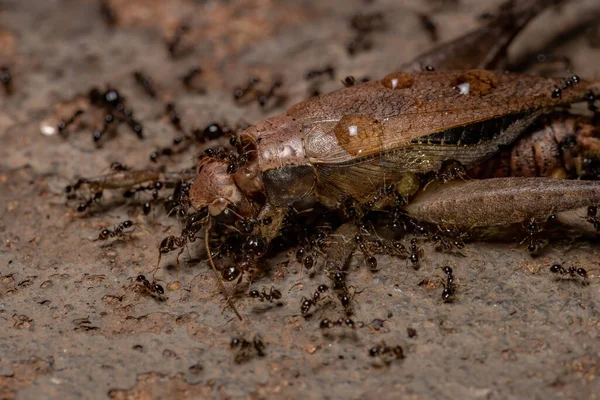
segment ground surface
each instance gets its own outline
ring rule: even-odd
[[[180,227],[156,208],[147,218],[131,206],[110,207],[111,198],[105,199],[105,212],[95,211],[83,218],[65,202],[64,187],[77,177],[105,173],[113,160],[137,167],[152,166],[147,156],[157,147],[169,145],[175,132],[163,114],[164,102],[149,99],[132,79],[132,72],[141,69],[153,77],[162,97],[175,99],[186,130],[213,122],[256,122],[306,97],[309,87],[303,76],[309,70],[330,63],[336,67],[336,79],[324,83],[323,90],[338,88],[345,75],[380,77],[433,44],[415,12],[432,13],[442,39],[450,39],[478,25],[477,16],[498,6],[496,1],[286,1],[108,0],[118,15],[118,25],[110,30],[101,18],[97,1],[88,0],[0,1],[0,64],[13,70],[14,94],[0,97],[0,398],[55,398],[291,398],[487,398],[592,399],[600,397],[600,247],[592,240],[581,239],[558,243],[534,260],[516,243],[476,243],[468,246],[463,257],[441,254],[427,247],[421,270],[415,271],[404,262],[380,258],[380,271],[373,275],[357,259],[349,283],[357,287],[355,320],[365,322],[359,329],[334,328],[326,334],[317,327],[322,317],[336,319],[342,314],[336,302],[319,308],[309,321],[299,314],[300,297],[309,296],[326,277],[309,278],[291,256],[291,262],[254,284],[255,288],[275,286],[283,293],[283,307],[242,298],[236,303],[245,320],[241,323],[226,309],[205,262],[186,262],[199,253],[197,244],[184,253],[178,288],[174,269],[162,269],[156,276],[167,289],[166,302],[133,291],[133,279],[141,273],[149,275],[156,262],[158,242],[167,234],[178,234]],[[510,52],[514,64],[523,64],[529,53],[551,44],[550,53],[570,56],[577,74],[592,79],[600,79],[599,29],[580,24],[598,17],[600,6],[593,0],[572,2],[559,13],[545,12],[521,35]],[[124,127],[98,150],[91,141],[91,126],[70,132],[68,139],[40,134],[40,125],[68,117],[68,109],[56,105],[88,92],[91,87],[115,86],[125,95],[145,129],[146,140],[140,141]],[[240,107],[232,100],[233,87],[244,84],[252,72],[269,79],[281,73],[286,103],[265,113],[257,104]],[[382,11],[388,28],[373,35],[373,50],[350,57],[343,46],[352,37],[348,17],[357,12]],[[251,339],[259,333],[266,344],[265,355],[237,365],[229,343],[234,336]],[[416,285],[425,278],[439,282],[441,265],[453,265],[459,288],[456,303],[442,304],[441,289]],[[588,287],[569,281],[556,282],[547,267],[556,262],[584,267],[591,274]],[[117,224],[127,218],[138,224],[131,239],[107,244],[94,240],[100,228]],[[387,365],[369,355],[369,348],[383,343],[403,346],[406,358]],[[177,60],[170,59],[164,44],[183,20],[192,26]],[[205,69],[197,82],[207,93],[184,90],[177,78],[195,64]],[[171,171],[191,164],[196,148],[179,156],[159,161]],[[416,336],[409,339],[406,328],[416,329]],[[174,264],[174,256],[168,256],[163,265]],[[570,33],[557,42],[557,35]]]

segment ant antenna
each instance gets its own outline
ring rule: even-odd
[[[215,265],[212,257],[210,248],[209,243],[209,230],[211,226],[212,221],[213,220],[209,218],[208,224],[205,228],[205,247],[208,255],[208,259],[211,266],[219,284],[220,288],[223,292],[226,299],[226,303],[232,310],[240,320],[243,320],[242,316],[239,313],[231,301],[231,299],[224,284],[221,276],[218,272]]]

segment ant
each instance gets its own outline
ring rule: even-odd
[[[344,308],[347,315],[351,315],[352,311],[350,307],[353,298],[356,293],[351,293],[346,284],[346,272],[338,270],[330,270],[328,274],[334,285],[333,289],[337,294],[341,304]],[[349,288],[353,288],[352,286]]]
[[[182,39],[184,35],[188,33],[192,29],[189,25],[185,23],[181,23],[177,28],[172,38],[167,41],[167,49],[169,53],[172,58],[176,58],[178,49],[180,45]]]
[[[169,118],[172,124],[176,129],[176,130],[181,131],[182,129],[181,123],[181,119],[178,113],[175,108],[175,104],[172,102],[170,102],[166,104],[165,111]],[[178,140],[173,144],[178,144],[180,143],[182,139],[178,136],[179,140]]]
[[[444,289],[442,292],[442,298],[445,303],[453,302],[456,288],[454,281],[453,271],[451,267],[447,266],[441,268],[446,275],[446,282],[444,285]]]
[[[556,88],[552,91],[551,96],[553,98],[561,98],[562,94],[562,90],[563,91],[579,83],[580,79],[577,75],[573,75],[573,76],[567,79],[566,80],[564,84],[561,88]]]
[[[356,234],[354,238],[355,241],[358,245],[359,249],[365,257],[366,261],[372,272],[377,271],[377,267],[378,263],[376,258],[373,256],[367,243],[365,243],[364,238],[362,234]]]
[[[520,244],[527,242],[527,247],[531,255],[536,255],[540,253],[540,252],[546,244],[546,241],[535,236],[542,232],[542,228],[534,219],[530,219],[526,224],[525,222],[523,226],[527,233],[526,237],[522,240],[521,240]]]
[[[341,81],[344,86],[347,87],[355,86],[358,83],[364,83],[369,81],[370,79],[367,77],[363,77],[362,79],[358,80],[353,76],[347,76]]]
[[[104,119],[104,126],[94,132],[93,136],[94,142],[98,143],[115,120],[122,122],[126,122],[139,139],[144,138],[142,125],[138,121],[133,118],[133,111],[125,106],[125,100],[117,90],[111,88],[101,93],[98,89],[94,88],[89,93],[90,104],[97,107],[105,109],[107,112]]]
[[[242,100],[249,93],[254,90],[255,90],[256,85],[260,82],[260,78],[259,78],[255,76],[251,76],[246,86],[242,88],[239,87],[234,90],[234,98],[236,102],[238,102]]]
[[[199,213],[191,216],[188,220],[185,227],[182,231],[180,237],[172,235],[167,237],[162,240],[159,246],[159,255],[157,263],[157,269],[159,268],[162,255],[173,251],[179,248],[180,249],[177,255],[177,265],[179,262],[179,257],[183,251],[188,242],[194,242],[196,239],[196,235],[205,223],[206,217],[205,213]]]
[[[232,129],[226,126],[222,126],[216,122],[212,122],[207,125],[203,130],[197,129],[193,133],[197,140],[202,143],[218,139],[228,134],[232,134]]]
[[[151,200],[144,203],[142,208],[144,215],[148,215],[151,211],[151,204],[158,200],[159,192],[164,187],[164,183],[160,181],[156,181],[146,186],[142,186],[132,189],[126,191],[122,194],[126,198],[130,198],[134,196],[138,192],[146,191],[150,191],[152,196]]]
[[[65,135],[65,130],[75,122],[84,112],[82,109],[78,109],[66,120],[61,120],[57,125],[57,130],[59,134]]]
[[[260,358],[265,356],[265,345],[260,335],[256,335],[251,343],[243,338],[233,338],[230,343],[231,349],[238,349],[238,350],[234,359],[237,364],[240,364],[250,359],[252,354],[252,348]]]
[[[369,250],[375,254],[386,254],[391,256],[406,257],[408,254],[406,247],[400,242],[396,240],[392,241],[388,241],[380,239],[376,239],[367,243]]]
[[[266,93],[263,93],[258,96],[258,101],[261,107],[265,107],[270,99],[275,97],[275,91],[283,85],[283,81],[280,79],[278,79],[274,81],[269,89]]]
[[[439,170],[435,175],[435,179],[440,181],[443,184],[458,178],[462,178],[465,177],[467,172],[465,167],[458,161],[454,160],[445,160]]]
[[[136,81],[144,90],[151,98],[156,98],[156,92],[153,85],[153,82],[150,76],[144,74],[143,72],[139,71],[135,71],[133,75]]]
[[[550,267],[550,272],[555,274],[559,274],[563,276],[569,275],[572,279],[577,275],[583,278],[584,282],[587,282],[588,275],[586,270],[580,267],[578,268],[572,266],[566,269],[559,264],[555,264]]]
[[[164,288],[153,280],[152,282],[148,281],[147,278],[143,275],[138,275],[136,279],[136,281],[142,285],[151,295],[155,295],[158,299],[162,300],[163,298],[164,292]]]
[[[430,237],[431,240],[442,248],[444,251],[449,252],[454,248],[461,250],[465,247],[465,241],[470,239],[469,232],[462,232],[455,228],[446,227],[441,229],[435,234]]]
[[[416,238],[412,238],[410,244],[410,252],[409,259],[414,269],[419,269],[420,259],[423,255],[423,249],[419,248],[417,244],[417,240]]]
[[[253,76],[251,76],[246,86],[241,88],[239,87],[234,90],[234,97],[235,101],[239,104],[243,103],[245,98],[247,99],[249,94],[253,93],[255,98],[263,109],[266,106],[270,99],[275,97],[275,91],[283,85],[283,81],[280,79],[276,79],[271,85],[269,89],[265,92],[257,89],[256,87],[260,82],[260,78]],[[278,96],[278,100],[282,100],[282,96]]]
[[[385,357],[384,362],[388,365],[391,361],[391,359],[405,359],[403,348],[399,345],[392,347],[383,344],[376,346],[372,347],[369,351],[369,356],[374,357]]]
[[[586,220],[590,223],[593,224],[594,228],[598,231],[600,231],[600,220],[598,220],[597,215],[598,210],[597,206],[593,205],[588,207],[587,210]]]
[[[99,190],[95,192],[94,192],[90,198],[86,201],[84,203],[80,203],[77,207],[76,210],[81,213],[86,211],[91,205],[93,203],[98,200],[102,198],[103,194],[103,190]],[[67,186],[65,190],[68,194],[70,191],[71,186]]]
[[[122,237],[125,229],[131,228],[133,225],[132,221],[126,220],[118,225],[114,228],[112,230],[107,228],[101,230],[96,240],[106,241],[109,238]]]
[[[1,67],[0,68],[0,81],[2,84],[4,88],[6,94],[8,95],[12,94],[12,77],[10,71],[7,67],[3,66]]]
[[[278,300],[282,298],[282,296],[281,292],[273,287],[272,286],[267,294],[266,290],[263,288],[261,292],[257,291],[259,290],[253,290],[249,292],[248,296],[252,298],[258,299],[262,302],[266,300],[266,301],[273,302],[273,300]]]
[[[344,325],[352,329],[356,329],[356,325],[355,323],[352,319],[348,318],[340,318],[336,321],[334,321],[327,319],[323,319],[320,323],[320,328],[323,329],[328,329],[332,328],[336,326],[342,326]]]
[[[190,89],[192,88],[192,85],[195,78],[203,72],[201,68],[199,67],[193,67],[190,69],[180,78],[185,88]]]
[[[321,299],[321,295],[328,291],[329,287],[324,284],[320,284],[311,298],[302,297],[301,302],[301,313],[306,316],[310,311],[312,307],[317,305],[317,304]]]

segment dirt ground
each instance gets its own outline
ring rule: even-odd
[[[289,264],[274,264],[272,274],[255,282],[252,289],[275,287],[283,293],[281,306],[240,297],[236,303],[245,320],[239,322],[225,306],[208,265],[199,258],[201,244],[196,243],[183,253],[179,273],[175,269],[175,254],[168,254],[155,278],[167,289],[165,302],[135,291],[137,274],[151,276],[161,238],[180,232],[180,225],[157,207],[144,217],[139,207],[118,203],[119,193],[109,193],[83,217],[66,201],[64,187],[78,178],[107,172],[112,161],[118,161],[137,168],[163,166],[172,172],[193,164],[196,147],[152,165],[148,155],[157,148],[169,146],[176,132],[164,114],[165,101],[174,100],[186,131],[212,123],[254,123],[305,98],[311,89],[304,77],[308,70],[335,65],[335,79],[322,78],[322,92],[339,88],[345,75],[379,78],[434,44],[418,15],[431,15],[442,41],[480,25],[479,15],[500,5],[496,0],[423,1],[207,0],[107,0],[118,20],[112,29],[102,18],[99,0],[0,0],[0,65],[12,70],[13,93],[0,92],[0,399],[79,398],[277,398],[596,399],[600,397],[600,248],[594,238],[562,238],[535,259],[519,243],[472,243],[461,256],[442,254],[426,246],[422,267],[416,272],[405,261],[379,257],[380,271],[373,275],[357,256],[348,283],[356,287],[355,303],[357,328],[318,329],[322,318],[337,319],[343,314],[337,301],[324,301],[309,320],[300,315],[300,300],[328,281],[324,274],[311,278],[289,253],[279,257]],[[589,79],[600,79],[600,32],[588,21],[599,20],[600,4],[593,0],[573,1],[558,11],[546,11],[527,28],[509,51],[512,64],[540,70],[534,59],[537,51],[570,57],[575,73]],[[145,139],[140,141],[125,125],[98,149],[92,144],[92,126],[75,125],[66,136],[41,134],[41,126],[54,125],[74,110],[72,100],[94,88],[118,87],[144,127]],[[282,76],[283,103],[262,109],[256,102],[241,107],[233,99],[233,88],[244,85],[253,73],[267,82]],[[373,48],[350,57],[344,45],[354,36],[348,21],[355,13],[383,12],[386,28],[372,34]],[[251,340],[259,334],[266,345],[264,358],[250,350],[250,360],[237,364],[229,342],[235,337]],[[587,287],[578,280],[557,281],[547,268],[554,263],[586,268],[590,276]],[[128,218],[137,225],[125,240],[93,241],[101,228],[114,226]],[[458,288],[455,303],[441,302],[442,265],[453,266]],[[389,361],[368,355],[371,347],[402,345],[406,359]],[[152,76],[160,99],[149,98],[131,76],[138,69]],[[165,44],[183,21],[191,27],[171,58]],[[204,69],[187,91],[178,79],[194,65]],[[418,286],[426,278],[435,284]]]

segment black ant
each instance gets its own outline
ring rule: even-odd
[[[380,239],[375,239],[377,240],[367,242],[368,250],[375,254],[385,254],[391,256],[406,257],[409,253],[405,246],[400,242],[396,240],[392,241],[388,241]]]
[[[356,234],[354,238],[355,241],[358,245],[359,250],[363,253],[366,261],[372,272],[377,271],[377,267],[378,263],[376,258],[372,254],[369,247],[367,241],[366,243],[362,234]]]
[[[260,292],[257,290],[253,290],[249,292],[248,296],[255,299],[259,299],[261,302],[265,301],[272,302],[275,300],[281,300],[282,296],[281,292],[273,287],[271,287],[268,293],[264,288]]]
[[[183,217],[187,216],[187,211],[190,205],[189,196],[189,191],[191,187],[191,182],[181,180],[176,183],[173,194],[168,197],[164,204],[166,210],[168,215],[172,215],[174,214],[179,217]]]
[[[158,200],[159,192],[164,187],[164,183],[160,181],[156,181],[146,186],[142,186],[132,189],[126,191],[123,195],[126,198],[130,198],[134,196],[138,192],[147,191],[151,191],[152,200],[148,201],[143,204],[142,209],[144,215],[148,215],[151,211],[152,204]]]
[[[423,249],[419,248],[417,244],[417,240],[416,238],[412,238],[410,244],[410,252],[409,259],[414,269],[418,269],[419,268],[420,260],[423,254]]]
[[[431,241],[432,241],[441,247],[444,251],[448,252],[455,248],[461,251],[465,246],[465,241],[470,239],[468,232],[462,232],[457,229],[449,227],[444,227],[446,228],[441,229],[436,233],[430,236]]]
[[[394,359],[404,359],[405,357],[403,348],[399,345],[393,347],[383,344],[381,345],[375,346],[369,349],[369,356],[374,357],[382,357],[387,365]]]
[[[83,212],[87,210],[91,205],[92,203],[101,199],[103,195],[103,191],[101,190],[97,190],[99,191],[94,192],[90,198],[86,201],[84,203],[80,203],[76,208],[77,212]],[[67,186],[66,190],[68,194],[70,191],[71,186]]]
[[[334,285],[333,290],[336,292],[341,304],[344,308],[347,315],[352,315],[351,303],[355,293],[351,293],[346,284],[346,272],[337,270],[330,270],[328,274]]]
[[[441,268],[446,275],[446,281],[444,285],[444,289],[442,292],[442,298],[444,302],[448,303],[453,301],[456,288],[454,281],[453,271],[451,267],[447,266]]]
[[[177,28],[172,38],[167,41],[167,48],[169,53],[172,58],[175,58],[183,36],[189,32],[191,28],[188,24],[182,23]]]
[[[237,364],[240,364],[250,359],[252,354],[252,348],[260,358],[265,356],[265,345],[260,335],[256,335],[251,343],[243,338],[233,338],[230,343],[231,349],[238,349],[238,350],[234,359]]]
[[[318,287],[311,298],[302,297],[301,302],[301,311],[302,315],[307,315],[312,307],[316,305],[321,299],[321,295],[327,292],[330,288],[326,285],[322,284],[318,286]]]
[[[336,321],[334,321],[327,319],[323,319],[320,323],[320,328],[323,329],[330,329],[336,326],[346,326],[349,328],[354,329],[356,328],[356,324],[352,319],[348,318],[340,318]]]
[[[61,120],[57,125],[57,129],[58,133],[64,135],[65,130],[74,123],[77,119],[79,117],[85,112],[81,109],[77,109],[67,120]]]
[[[94,88],[89,92],[90,104],[105,109],[107,112],[104,119],[104,126],[100,129],[95,131],[93,135],[94,142],[99,142],[104,135],[115,120],[115,119],[121,122],[126,122],[139,139],[143,139],[143,127],[138,121],[133,118],[133,111],[125,106],[125,100],[116,89],[109,89],[104,92],[100,92],[99,90]]]
[[[270,99],[274,97],[275,97],[275,91],[282,86],[283,83],[281,79],[278,79],[273,82],[271,86],[266,93],[261,93],[258,97],[258,102],[263,109],[267,104]]]
[[[197,140],[202,143],[218,139],[228,134],[232,134],[232,129],[226,126],[223,126],[217,123],[213,122],[208,124],[203,130],[195,129],[193,133]]]
[[[453,160],[445,160],[439,170],[435,175],[435,179],[438,180],[442,183],[446,183],[455,179],[464,177],[467,173],[466,169],[459,161]]]
[[[234,98],[236,102],[240,101],[245,97],[252,91],[255,90],[256,85],[260,82],[260,78],[256,77],[257,76],[254,76],[250,77],[248,82],[246,86],[241,88],[239,87],[234,90]]]
[[[520,244],[527,242],[527,246],[528,250],[532,255],[536,255],[540,253],[543,248],[546,244],[546,241],[537,237],[538,234],[542,231],[542,227],[533,219],[528,220],[523,226],[527,233],[526,237],[522,240],[521,240]]]
[[[296,254],[296,258],[298,262],[302,264],[305,268],[309,270],[313,268],[319,253],[325,245],[327,237],[329,233],[329,227],[321,227],[310,239],[305,247],[301,247],[297,250]]]
[[[166,104],[165,111],[168,116],[171,123],[176,129],[176,130],[181,131],[182,129],[181,123],[181,119],[176,109],[175,108],[175,104],[172,102],[170,102]],[[181,138],[180,140],[173,144],[178,144],[181,142]]]
[[[358,80],[353,76],[347,76],[341,81],[345,87],[349,87],[354,86],[358,83],[364,83],[369,81],[370,79],[367,77],[361,78],[363,79]]]
[[[155,295],[160,299],[162,300],[163,298],[164,292],[164,288],[153,280],[152,282],[148,281],[146,277],[143,275],[138,275],[136,279],[136,281],[142,285],[150,294]]]
[[[588,275],[586,270],[580,267],[578,268],[572,266],[566,269],[559,264],[555,264],[550,267],[550,272],[555,274],[559,274],[563,276],[569,275],[572,279],[577,275],[583,278],[584,282],[587,282]]]
[[[121,223],[114,228],[110,229],[106,228],[101,230],[96,240],[104,241],[110,238],[119,237],[123,236],[125,229],[131,228],[133,225],[132,221],[126,220]]]
[[[173,251],[179,248],[180,249],[177,255],[177,264],[179,261],[179,257],[183,251],[188,242],[194,242],[196,239],[196,235],[204,224],[206,217],[205,213],[201,213],[190,216],[186,224],[186,226],[182,231],[180,236],[176,236],[172,235],[167,237],[162,240],[159,246],[159,255],[157,263],[157,270],[160,265],[162,255]]]
[[[203,70],[199,67],[193,67],[187,71],[181,78],[182,83],[187,89],[191,89],[192,87],[193,82],[197,76],[201,74]]]
[[[579,83],[580,79],[577,75],[573,75],[573,76],[567,79],[566,80],[564,84],[561,88],[556,88],[552,91],[551,96],[553,98],[561,98],[562,96],[562,91],[563,91]]]
[[[4,88],[6,94],[8,95],[12,94],[12,77],[10,71],[7,67],[3,66],[1,67],[0,68],[0,81],[2,84]]]
[[[593,205],[595,206],[590,206],[587,208],[587,212],[586,219],[589,223],[591,223],[597,231],[600,231],[600,220],[598,220],[597,215],[598,210],[597,206]]]
[[[151,98],[156,98],[156,92],[154,88],[153,82],[150,76],[146,75],[142,72],[140,71],[136,71],[133,75],[136,81],[144,90]]]

